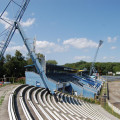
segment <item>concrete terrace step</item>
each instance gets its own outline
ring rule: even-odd
[[[27,92],[27,99],[29,104],[33,110],[39,120],[43,120],[42,116],[41,116],[35,106],[31,100],[32,95],[31,97],[31,91],[35,90],[35,87],[30,88]]]
[[[19,118],[19,120],[21,119],[22,120],[109,120],[111,119],[101,112],[102,111],[101,109],[99,113],[95,106],[91,104],[83,101],[76,98],[73,98],[73,96],[58,92],[54,92],[56,93],[53,95],[50,94],[49,91],[43,88],[41,88],[30,86],[22,85],[24,86],[17,86],[19,87],[13,90],[12,91],[9,97],[9,102],[8,111],[10,111],[12,112],[9,112],[9,116],[10,120]],[[14,114],[15,112],[15,116]]]

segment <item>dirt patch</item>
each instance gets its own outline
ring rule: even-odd
[[[115,106],[120,109],[120,81],[112,81],[114,82],[110,82],[108,83],[109,91],[109,99],[110,103],[111,103]]]

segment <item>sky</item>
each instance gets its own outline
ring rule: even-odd
[[[120,0],[31,0],[22,18],[21,22],[20,22],[30,43],[32,44],[34,37],[36,37],[36,53],[40,53],[44,54],[47,60],[56,60],[60,66],[66,63],[71,63],[78,62],[82,60],[89,62],[93,61],[100,39],[104,41],[98,52],[96,60],[98,62],[120,62],[120,53],[119,55],[120,47],[120,9],[119,4],[120,6]],[[27,50],[20,35],[19,35],[18,31],[16,31],[6,51],[5,55],[8,54],[14,55],[17,48],[25,57],[27,54]],[[15,11],[17,11],[18,7],[12,3],[10,7],[5,12],[2,17],[11,22],[12,23],[15,15]],[[9,0],[4,1],[0,0],[0,14],[2,12]],[[0,20],[0,32],[9,26],[8,24]],[[19,4],[20,4],[20,0],[13,0]],[[0,37],[0,41],[2,41],[1,39]]]

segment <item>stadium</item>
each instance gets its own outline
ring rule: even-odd
[[[87,72],[83,70],[84,71],[78,72],[81,70],[76,70],[74,69],[61,66],[54,65],[50,64],[47,64],[46,67],[46,75],[50,83],[49,83],[52,88],[53,91],[57,90],[58,91],[62,91],[66,93],[70,93],[72,95],[80,95],[84,97],[91,98],[95,99],[93,98],[97,97],[100,92],[103,82],[99,80],[95,79],[97,80],[91,78],[85,74]],[[27,71],[25,72],[26,78],[26,84],[31,85],[33,85],[39,87],[45,87],[44,84],[38,74],[32,71]],[[81,74],[82,72],[82,77]],[[77,75],[78,74],[79,74],[81,75]],[[30,65],[29,67],[31,67]]]
[[[96,71],[94,66],[98,51],[103,42],[104,41],[100,40],[97,49],[94,59],[91,66],[90,70],[85,69],[81,70],[54,64],[46,63],[45,60],[45,56],[41,57],[40,61],[39,61],[35,52],[35,46],[31,46],[22,27],[20,22],[23,15],[30,1],[31,0],[23,0],[21,4],[20,4],[13,0],[10,0],[7,4],[3,11],[1,12],[0,19],[7,23],[11,25],[10,27],[3,32],[8,31],[4,34],[5,36],[0,45],[0,60],[2,59],[7,48],[17,29],[21,37],[33,63],[34,64],[30,65],[24,66],[25,70],[25,84],[11,84],[10,81],[5,81],[5,76],[4,74],[2,80],[0,83],[0,115],[1,119],[6,120],[10,119],[11,120],[112,120],[118,120],[118,118],[112,115],[106,111],[101,106],[106,105],[108,98],[108,84],[106,78],[101,78]],[[11,3],[15,5],[19,8],[16,15],[14,17],[14,21],[10,22],[6,20],[3,16],[7,9]],[[112,112],[114,111],[119,115],[119,110],[113,107]],[[110,107],[112,105],[108,102]],[[102,90],[102,95],[100,94]],[[94,76],[93,74],[94,71]]]

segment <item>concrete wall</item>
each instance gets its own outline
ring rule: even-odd
[[[73,89],[73,90],[77,92],[77,95],[82,95],[83,97],[92,98],[94,99],[94,95],[95,93],[94,92],[89,90],[90,89],[86,89],[83,87],[81,87],[73,83],[70,83]]]
[[[112,104],[107,100],[108,105],[112,110],[120,115],[120,109],[119,109]]]
[[[26,80],[26,84],[31,85],[38,87],[42,87],[45,88],[45,85],[44,85],[42,80],[39,74],[35,73],[36,72],[27,71],[25,72]],[[47,82],[52,89],[55,90],[56,90],[56,84],[53,82],[48,80]]]
[[[45,85],[44,85],[42,80],[39,74],[35,73],[36,72],[27,71],[25,72],[26,80],[26,84],[31,85],[38,87],[42,87],[45,88]],[[84,97],[90,98],[94,98],[95,91],[94,93],[92,90],[82,87],[79,86],[75,84],[70,82],[71,83],[67,83],[69,84],[65,86],[67,86],[70,85],[72,90],[73,90],[78,93],[76,94],[78,95],[82,95]],[[55,90],[56,90],[58,86],[57,86],[55,82],[48,80],[47,81],[47,82],[52,89]]]

